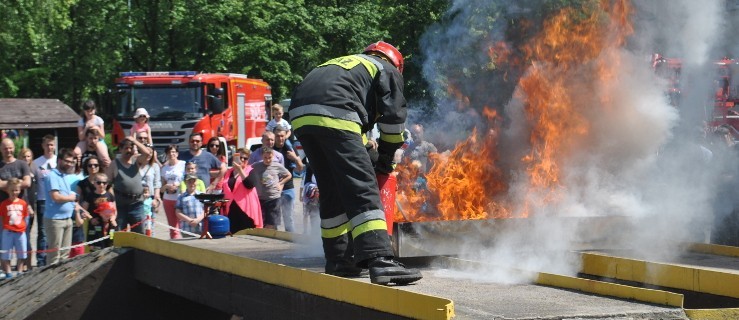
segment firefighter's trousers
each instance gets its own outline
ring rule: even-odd
[[[320,207],[321,229],[324,251],[327,261],[350,260],[353,252],[354,263],[365,268],[366,260],[380,256],[393,257],[393,253],[374,171],[361,136],[355,133],[335,129],[311,126],[300,128],[295,133],[302,145],[316,178],[320,194],[319,203]]]

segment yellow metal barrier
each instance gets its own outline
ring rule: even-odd
[[[176,242],[152,238],[136,233],[116,232],[114,242],[115,247],[129,247],[212,269],[278,286],[292,289],[302,292],[410,318],[425,319],[451,319],[454,315],[454,306],[452,300],[407,291],[391,287],[372,284],[333,276],[279,264],[189,246]],[[261,232],[279,234],[284,232],[266,230]]]

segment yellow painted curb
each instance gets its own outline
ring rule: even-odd
[[[115,247],[130,247],[200,266],[283,287],[327,298],[410,318],[425,319],[451,319],[454,315],[454,306],[452,300],[407,291],[391,287],[372,284],[333,276],[288,266],[189,246],[175,242],[148,237],[140,234],[127,232],[116,232],[114,243]],[[267,230],[262,232],[278,235],[279,231]]]
[[[686,315],[692,320],[734,320],[739,319],[739,309],[735,308],[729,308],[725,309],[685,309]]]
[[[639,282],[673,288],[713,294],[735,298],[739,298],[739,275],[723,272],[663,263],[650,262],[642,260],[608,256],[594,253],[581,253],[583,264],[582,273],[622,280]]]
[[[684,296],[680,294],[659,290],[634,287],[606,282],[575,277],[548,273],[528,271],[508,267],[494,266],[499,269],[505,269],[517,274],[524,276],[530,276],[535,284],[544,285],[555,287],[580,291],[604,296],[627,299],[656,304],[682,308],[684,300]],[[438,261],[447,265],[462,268],[468,267],[491,266],[479,262],[459,259],[450,257],[438,257]]]
[[[561,275],[545,273],[539,273],[536,283],[539,284],[581,291],[600,295],[634,300],[644,302],[682,308],[685,299],[683,295],[666,291],[634,287],[606,282]]]
[[[690,251],[709,254],[724,256],[735,257],[739,257],[739,247],[726,246],[720,245],[711,244],[695,243],[691,243],[688,247]]]
[[[251,229],[247,229],[241,230],[235,233],[234,236],[239,235],[248,235],[264,237],[275,239],[292,242],[300,242],[302,243],[310,241],[310,237],[306,236],[306,235],[289,232],[280,231],[272,229],[253,228]]]

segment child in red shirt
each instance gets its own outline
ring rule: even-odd
[[[12,278],[10,262],[12,252],[16,251],[17,266],[17,270],[23,270],[27,256],[27,240],[25,232],[26,228],[26,219],[29,215],[28,205],[24,200],[19,198],[21,191],[21,181],[16,178],[11,178],[7,183],[7,187],[6,191],[10,197],[4,201],[0,202],[0,215],[2,218],[3,227],[2,234],[2,245],[0,257],[2,267],[6,278]]]

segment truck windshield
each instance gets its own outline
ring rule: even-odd
[[[194,119],[202,117],[203,91],[201,87],[137,87],[121,88],[119,98],[119,107],[116,113],[120,118],[131,118],[137,108],[145,108],[152,119],[162,119],[177,120]]]

